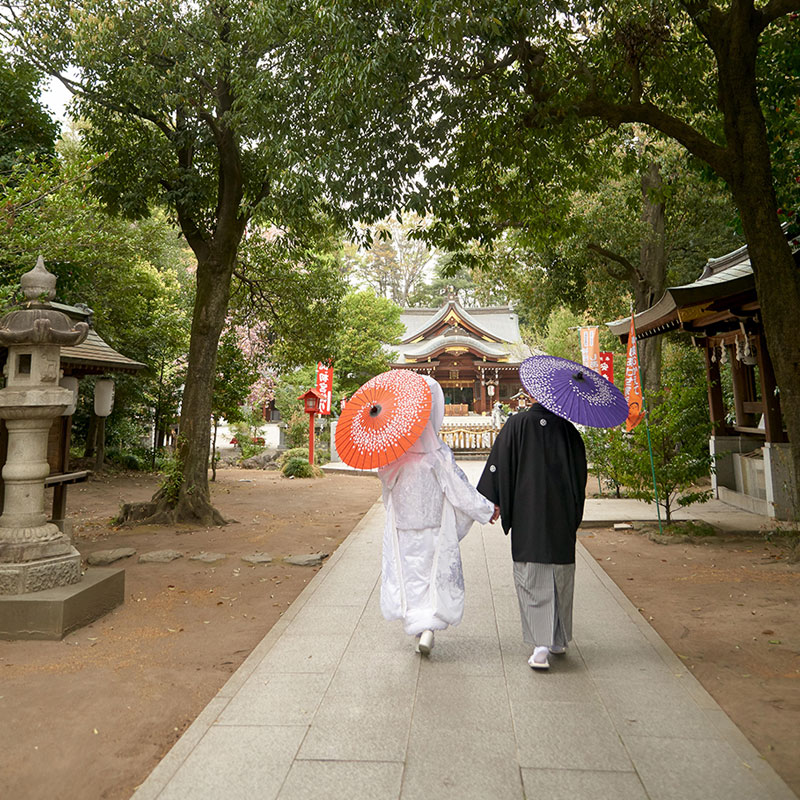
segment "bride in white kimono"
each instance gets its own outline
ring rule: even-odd
[[[431,377],[423,376],[431,388],[432,398],[431,414],[426,427],[417,442],[400,458],[379,470],[386,510],[386,522],[383,541],[381,609],[386,620],[402,619],[406,633],[419,637],[417,652],[428,654],[433,645],[433,632],[459,623],[463,615],[464,601],[464,584],[459,544],[474,522],[494,522],[497,516],[495,505],[479,494],[456,464],[452,451],[437,435],[445,413],[442,388]]]

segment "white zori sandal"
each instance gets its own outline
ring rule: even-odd
[[[536,646],[533,653],[528,660],[529,666],[534,669],[549,669],[549,663],[548,658],[549,648],[545,646]]]
[[[418,652],[424,655],[428,655],[431,651],[434,645],[434,634],[432,630],[424,630],[420,636],[417,648]]]

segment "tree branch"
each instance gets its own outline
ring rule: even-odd
[[[624,272],[614,271],[607,267],[609,274],[614,278],[620,280],[631,280],[639,274],[635,265],[626,258],[595,243],[590,242],[586,245],[588,249],[605,259],[615,262],[623,267]]]
[[[485,60],[483,67],[472,71],[461,71],[460,77],[467,80],[476,80],[506,68],[515,62],[519,62],[524,67],[529,75],[532,67],[539,67],[544,63],[546,56],[545,51],[532,45],[525,37],[520,37],[515,44],[509,47],[507,53],[504,57],[492,62]]]
[[[716,52],[715,44],[726,25],[728,14],[722,11],[709,0],[680,0],[693,22],[714,51]]]
[[[781,17],[791,13],[796,13],[800,12],[800,0],[770,0],[765,7],[755,10],[754,15],[759,24],[758,30],[763,31],[767,26]]]
[[[694,21],[699,17],[711,13],[712,9],[718,10],[710,4],[709,0],[680,0],[681,5],[683,6]]]
[[[254,195],[251,201],[247,204],[251,210],[251,214],[255,210],[259,203],[269,195],[271,190],[271,182],[269,178],[266,178],[261,184],[258,190]]]
[[[174,130],[161,118],[140,108],[133,103],[129,102],[122,104],[116,103],[93,92],[80,82],[69,78],[48,62],[41,59],[37,52],[31,50],[26,47],[22,47],[25,58],[44,74],[57,79],[74,96],[82,96],[107,109],[128,116],[134,116],[151,123],[170,140]],[[16,15],[10,10],[12,17],[16,22]]]
[[[578,104],[577,110],[580,116],[596,118],[604,120],[616,128],[623,123],[638,122],[649,126],[676,140],[690,152],[707,163],[724,181],[731,178],[730,162],[726,148],[717,145],[684,121],[662,111],[650,103],[615,104],[595,98],[588,98]]]
[[[157,68],[163,69],[177,67],[178,63],[176,59],[161,52],[161,53],[146,55],[145,62]],[[195,70],[190,73],[202,90],[213,95],[214,89],[205,76]]]
[[[460,77],[469,80],[476,80],[503,69],[509,66],[517,60],[517,53],[514,48],[511,48],[505,57],[491,63],[485,62],[483,67],[477,70],[471,71],[462,71]]]
[[[176,203],[176,214],[181,231],[190,247],[199,261],[203,261],[208,259],[210,252],[210,248],[207,236],[186,208],[182,208],[180,203]],[[171,191],[175,188],[163,178],[160,182],[161,186],[167,191]]]
[[[247,292],[251,300],[255,304],[260,304],[267,307],[270,313],[275,320],[280,322],[282,318],[279,312],[276,310],[273,299],[268,295],[259,281],[247,277],[240,269],[234,268],[233,275],[242,285]]]

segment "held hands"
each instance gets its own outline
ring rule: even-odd
[[[494,508],[494,512],[490,520],[490,524],[494,524],[494,523],[498,518],[500,515],[500,510],[499,506],[495,504]]]

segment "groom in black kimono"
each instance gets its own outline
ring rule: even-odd
[[[477,490],[499,507],[503,529],[506,534],[510,531],[515,583],[519,602],[524,640],[534,648],[528,662],[533,669],[548,669],[550,653],[564,653],[572,634],[572,603],[574,584],[576,532],[582,518],[587,474],[585,450],[581,436],[572,423],[553,413],[535,401],[531,408],[509,418],[497,437],[478,485]]]

